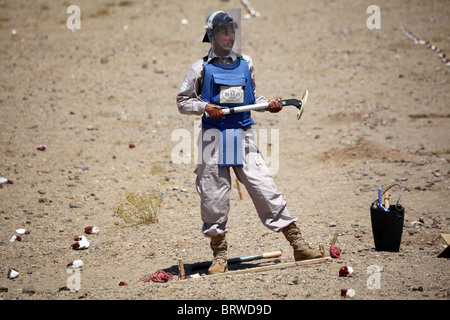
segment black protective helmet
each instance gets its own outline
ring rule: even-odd
[[[213,32],[221,29],[222,28],[231,28],[233,31],[238,28],[238,24],[233,20],[231,16],[226,13],[222,11],[216,11],[210,14],[206,20],[206,26],[205,24],[206,32],[204,36],[203,42],[210,42],[210,40],[213,36]]]

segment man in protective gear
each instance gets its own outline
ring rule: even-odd
[[[322,257],[321,252],[310,248],[303,239],[296,222],[297,218],[291,216],[287,208],[286,203],[276,186],[268,168],[256,145],[252,127],[254,123],[250,111],[224,115],[221,108],[267,102],[265,98],[256,93],[255,88],[253,63],[251,57],[240,53],[240,9],[234,9],[230,12],[214,11],[206,17],[206,31],[203,41],[211,44],[208,55],[192,64],[189,68],[177,98],[177,102],[180,113],[191,115],[202,115],[202,129],[199,139],[199,154],[201,158],[195,171],[197,175],[196,185],[201,201],[201,216],[203,223],[202,230],[205,236],[210,237],[210,243],[213,253],[212,264],[208,271],[211,275],[228,271],[226,228],[230,206],[229,201],[231,186],[230,168],[233,168],[237,178],[246,188],[254,204],[256,210],[263,224],[268,228],[276,232],[282,232],[293,248],[295,261]],[[268,111],[276,113],[282,109],[281,98],[276,98],[269,101]],[[204,116],[206,111],[210,117]]]

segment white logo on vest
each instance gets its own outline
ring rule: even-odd
[[[239,86],[231,86],[221,85],[220,94],[220,103],[223,104],[227,103],[230,104],[242,104],[244,101],[244,90]]]

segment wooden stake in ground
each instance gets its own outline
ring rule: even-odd
[[[335,244],[337,240],[338,234],[336,231],[332,240],[332,243],[329,250],[331,256],[335,258],[340,258],[340,255],[341,251],[339,247]]]
[[[183,260],[180,258],[178,261],[179,273],[178,278],[180,279],[184,279],[185,277],[185,273]]]
[[[235,179],[239,195],[241,201],[242,199],[243,201],[243,196],[241,191],[240,184],[237,178]]]
[[[334,237],[333,237],[331,245],[335,245],[335,244],[337,240],[338,234],[338,232],[335,232]]]
[[[325,252],[325,248],[323,244],[320,244],[319,247],[322,254],[322,257],[325,257],[326,253]]]

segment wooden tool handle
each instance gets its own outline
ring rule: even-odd
[[[251,261],[262,259],[275,258],[279,257],[283,254],[281,250],[280,251],[276,251],[263,253],[240,257],[235,258],[227,259],[228,265],[233,264]],[[211,265],[212,261],[204,261],[206,262],[199,263],[192,266],[192,270],[202,269],[203,268],[207,268]]]
[[[385,192],[384,199],[384,207],[388,210],[389,210],[390,204],[390,194],[389,192]]]
[[[282,251],[280,250],[281,251],[276,251],[264,253],[262,253],[262,258],[266,259],[269,258],[276,258],[281,256],[282,255]]]

